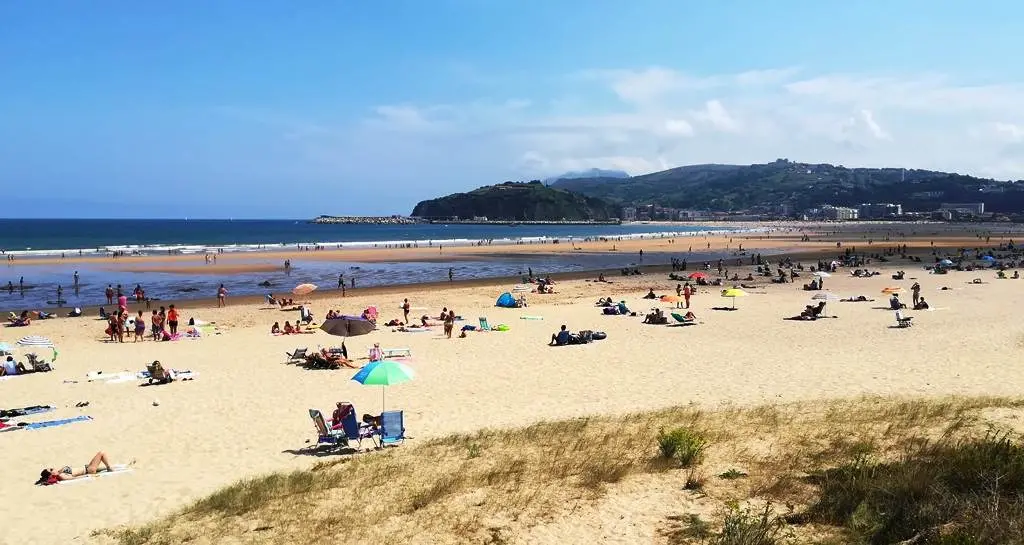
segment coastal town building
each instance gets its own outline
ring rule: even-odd
[[[886,219],[903,215],[902,205],[890,203],[865,203],[858,206],[858,219]]]
[[[971,203],[942,203],[939,209],[945,211],[961,214],[981,216],[985,214],[985,202],[973,202]]]

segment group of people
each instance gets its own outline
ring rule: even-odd
[[[109,336],[109,341],[123,343],[126,335],[134,336],[133,342],[145,341],[147,333],[147,326],[144,311],[139,310],[135,318],[131,319],[126,308],[120,306],[117,312],[108,314],[102,306],[99,310],[100,317],[106,319],[107,323],[105,334]],[[172,304],[168,308],[162,307],[158,310],[154,309],[150,317],[149,330],[153,341],[165,341],[170,340],[178,334],[179,320],[179,310]]]
[[[313,333],[314,331],[308,327],[304,328],[301,322],[297,321],[295,325],[291,325],[290,321],[285,321],[283,328],[279,322],[275,321],[271,328],[270,333],[273,335],[287,335],[294,334]]]

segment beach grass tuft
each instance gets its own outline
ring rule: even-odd
[[[322,462],[308,470],[272,474],[236,482],[170,515],[139,527],[102,531],[122,545],[237,542],[290,543],[345,539],[350,542],[513,542],[522,531],[567,517],[631,488],[640,502],[649,489],[665,482],[667,490],[717,507],[717,517],[680,515],[671,502],[648,504],[644,509],[662,513],[669,542],[765,545],[784,542],[788,534],[813,530],[815,543],[836,536],[904,535],[919,523],[939,528],[964,522],[944,515],[957,509],[980,521],[963,528],[1003,536],[1019,535],[1024,519],[1024,453],[1008,435],[985,437],[984,408],[1020,408],[1020,401],[995,398],[951,398],[932,401],[860,399],[706,411],[685,407],[613,417],[596,417],[537,423],[527,427],[451,435],[409,445]],[[739,476],[734,467],[743,467],[745,478],[705,479],[705,474]],[[921,478],[941,485],[936,491],[918,483]],[[911,501],[926,500],[920,509],[910,509]],[[784,517],[776,513],[778,505],[788,506]]]

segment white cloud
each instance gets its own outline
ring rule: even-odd
[[[891,138],[889,134],[877,123],[871,110],[863,109],[860,112],[861,119],[873,137],[880,140],[890,140]]]
[[[448,181],[455,190],[512,178],[541,177],[584,168],[615,168],[638,174],[685,164],[712,162],[739,163],[764,162],[779,158],[860,166],[900,166],[939,169],[1013,179],[1024,179],[1024,84],[1010,81],[982,85],[960,82],[947,75],[808,74],[795,68],[766,69],[732,74],[693,75],[661,66],[634,70],[593,70],[571,73],[554,86],[537,86],[534,96],[494,96],[463,103],[417,104],[411,95],[405,103],[378,106],[364,122],[350,126],[307,131],[309,140],[317,143],[318,158],[331,157],[331,168],[371,173],[389,181],[408,175]]]

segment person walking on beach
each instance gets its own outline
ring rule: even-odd
[[[138,342],[142,339],[144,341],[146,330],[146,326],[144,318],[143,311],[140,309],[134,323],[134,332],[135,336],[133,342]]]
[[[106,300],[108,305],[113,305],[114,291],[112,285],[108,284],[108,285],[105,291]]]
[[[682,293],[684,300],[685,304],[685,308],[690,309],[690,298],[693,293],[693,289],[688,282],[683,286]]]
[[[409,322],[409,315],[411,307],[409,302],[407,298],[403,302],[402,307],[404,318],[403,323],[408,324]]]
[[[218,303],[218,307],[222,307],[226,306],[226,300],[227,290],[223,284],[220,285],[217,292]]]
[[[173,304],[169,306],[167,314],[167,322],[171,335],[177,334],[178,320],[178,312]]]
[[[454,309],[451,309],[445,316],[443,324],[444,332],[448,339],[451,339],[454,326],[454,323],[456,316]]]
[[[344,280],[344,276],[343,273],[339,273],[338,280],[338,289],[343,289],[345,284]]]

